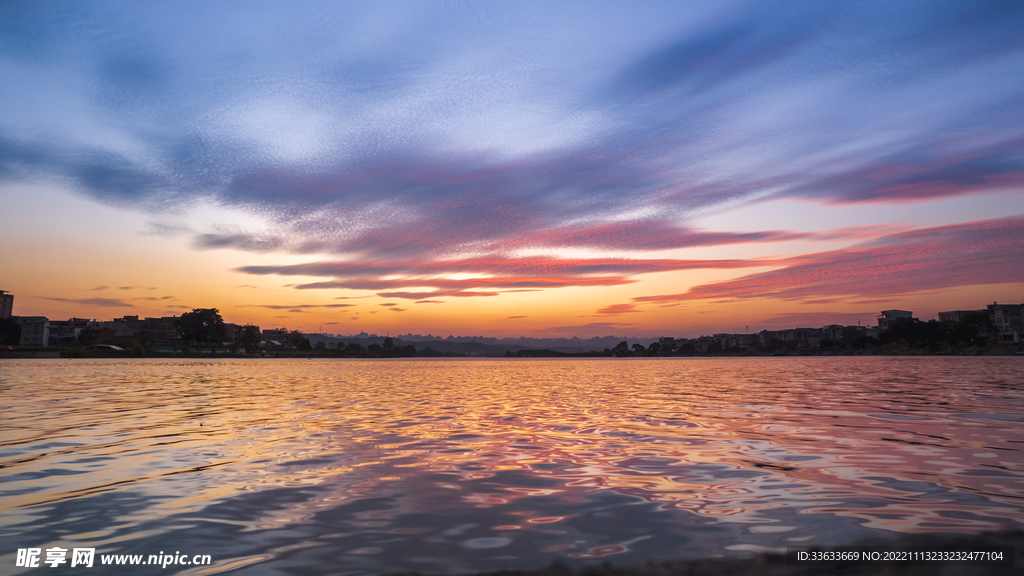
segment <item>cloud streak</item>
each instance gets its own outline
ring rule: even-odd
[[[636,274],[701,269],[727,269],[772,266],[773,260],[697,260],[590,258],[572,259],[549,257],[510,258],[490,256],[486,257],[425,262],[413,261],[382,263],[372,262],[317,262],[295,265],[242,267],[237,271],[258,275],[332,276],[332,280],[297,285],[297,289],[337,289],[376,290],[381,297],[420,300],[441,297],[475,297],[498,296],[503,290],[544,289],[574,286],[611,286],[634,283]],[[454,273],[476,276],[469,278],[453,278]],[[433,288],[429,290],[402,290],[405,288]]]
[[[807,238],[785,231],[726,233],[697,232],[679,224],[704,209],[772,197],[797,197],[838,204],[902,202],[1019,188],[1024,184],[1024,81],[1019,73],[1024,8],[1015,2],[908,2],[895,19],[884,3],[831,4],[786,1],[711,8],[674,2],[648,12],[595,6],[589,26],[572,28],[560,8],[543,8],[525,27],[514,5],[469,8],[445,15],[445,28],[410,27],[397,37],[358,26],[399,17],[387,7],[301,5],[295,13],[264,6],[260,18],[239,18],[238,8],[224,5],[199,6],[188,18],[160,6],[139,6],[129,12],[91,7],[20,11],[3,20],[0,62],[12,80],[0,114],[0,181],[58,181],[102,202],[167,214],[200,200],[258,215],[269,230],[191,231],[171,222],[152,222],[153,229],[192,233],[195,248],[271,252],[358,254],[365,258],[454,257],[526,247],[574,246],[616,250],[648,250]],[[54,97],[54,83],[65,86],[52,119],[31,106],[34,99]],[[623,24],[645,32],[624,41],[614,30]],[[105,34],[113,26],[124,42],[110,42]],[[496,13],[481,20],[476,9]]]
[[[79,304],[81,305],[101,307],[134,307],[134,305],[121,299],[111,298],[96,298],[74,299],[54,297],[50,297],[34,296],[37,298],[54,301]]]
[[[241,305],[238,307],[254,307],[265,308],[273,310],[281,310],[285,309],[294,311],[295,310],[304,310],[314,308],[346,308],[356,306],[353,304],[311,304],[289,305],[262,305],[249,304],[245,305]]]
[[[915,230],[892,235],[844,249],[794,257],[782,261],[780,269],[752,274],[735,280],[696,286],[684,293],[635,297],[635,303],[667,303],[691,300],[771,298],[785,300],[811,300],[822,297],[827,302],[838,297],[860,297],[875,298],[940,289],[985,284],[1022,283],[1020,271],[1024,269],[1024,216]]]
[[[595,314],[599,316],[615,316],[623,314],[631,313],[640,311],[635,304],[630,304],[620,304],[610,305],[600,309]]]
[[[697,286],[684,293],[635,297],[632,303],[609,305],[595,312],[599,316],[611,316],[639,311],[638,305],[646,303],[669,304],[690,300],[728,301],[737,299],[770,298],[826,304],[857,296],[883,302],[887,297],[930,289],[1020,281],[1018,266],[1024,266],[1024,217],[1011,218],[899,232],[875,238],[844,249],[792,257],[723,260],[535,257],[519,258],[493,256],[435,261],[349,262],[324,261],[293,265],[241,267],[238,271],[254,275],[321,276],[329,280],[296,285],[298,289],[345,289],[377,291],[378,296],[421,301],[443,297],[494,297],[506,290],[622,285],[637,282],[638,275],[706,269],[776,268],[730,281]],[[868,226],[807,234],[825,238],[870,238],[885,228]]]

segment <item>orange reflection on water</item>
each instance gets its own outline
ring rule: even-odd
[[[727,532],[720,550],[814,542],[824,534],[867,534],[866,530],[975,532],[1021,525],[1024,478],[1021,360],[1014,358],[773,358],[765,359],[366,361],[17,361],[0,364],[5,396],[0,462],[4,467],[2,502],[7,527],[46,522],[50,511],[114,493],[140,498],[145,504],[109,508],[119,524],[133,526],[180,517],[232,525],[244,533],[303,527],[325,541],[353,538],[353,556],[395,555],[393,538],[407,539],[427,550],[448,546],[462,554],[524,546],[543,536],[548,553],[583,559],[657,550],[683,539],[701,538],[708,525]],[[125,535],[85,530],[79,532],[109,546]],[[444,518],[464,518],[454,529]],[[232,513],[210,512],[230,504]]]

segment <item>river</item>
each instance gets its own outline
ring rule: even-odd
[[[278,360],[0,360],[0,573],[32,572],[15,564],[18,549],[95,548],[97,566],[101,555],[210,555],[209,565],[135,566],[131,573],[370,574],[402,570],[443,573],[600,562],[635,564],[656,560],[745,555],[788,546],[837,545],[906,532],[973,533],[1024,526],[1024,357],[843,357],[797,358]]]

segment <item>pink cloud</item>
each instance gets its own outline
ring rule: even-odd
[[[237,307],[259,307],[274,310],[291,310],[315,308],[346,308],[356,306],[353,304],[323,304],[313,305],[309,304],[291,305],[264,305],[244,304]]]
[[[787,300],[834,298],[841,296],[880,298],[935,289],[971,285],[1022,282],[1021,272],[1024,268],[1024,217],[1015,217],[916,230],[887,236],[880,239],[845,249],[793,257],[783,261],[784,268],[750,275],[734,280],[697,286],[684,293],[637,297],[632,301],[658,303],[701,299],[722,299],[773,298]]]
[[[704,247],[751,243],[769,243],[799,240],[844,240],[872,238],[906,229],[908,225],[888,224],[854,226],[815,232],[802,232],[790,230],[775,230],[744,232],[720,232],[696,230],[684,227],[673,221],[655,220],[637,220],[596,225],[578,225],[561,227],[520,235],[496,245],[494,249],[503,250],[532,247],[589,247],[622,250],[652,250],[695,247]]]
[[[619,315],[627,313],[638,312],[637,305],[628,303],[626,304],[620,304],[610,305],[600,309],[596,313],[596,315],[603,316],[608,316]]]
[[[243,267],[239,271],[258,275],[272,274],[334,277],[329,280],[298,285],[297,289],[350,289],[378,291],[380,297],[419,300],[441,297],[475,297],[496,296],[502,292],[523,291],[574,286],[611,286],[628,284],[636,281],[632,276],[645,273],[712,268],[727,269],[773,265],[774,260],[694,260],[603,258],[564,258],[546,257],[510,258],[493,255],[482,257],[449,260],[378,262],[318,262],[296,265]],[[455,279],[443,276],[455,273],[481,274],[478,278]],[[428,291],[412,291],[403,289],[422,287],[434,288]]]
[[[456,290],[439,290],[430,292],[405,292],[401,291],[393,292],[381,292],[376,295],[386,298],[398,298],[416,300],[417,302],[436,303],[441,303],[444,301],[432,300],[419,300],[423,298],[440,297],[486,297],[497,296],[501,293],[495,292],[469,291]]]
[[[1024,216],[917,230],[902,230],[906,225],[857,226],[810,233],[771,232],[731,235],[732,241],[777,241],[784,238],[827,239],[869,239],[861,244],[838,250],[781,258],[720,260],[617,258],[560,258],[549,256],[509,257],[496,254],[464,258],[329,261],[277,266],[247,266],[237,270],[254,275],[318,276],[326,279],[294,286],[299,289],[340,289],[371,290],[381,297],[425,302],[444,297],[494,297],[505,291],[541,290],[564,287],[627,285],[636,282],[636,276],[649,273],[703,269],[737,269],[772,266],[777,270],[751,274],[735,280],[697,286],[684,293],[634,297],[632,303],[605,307],[596,313],[605,316],[629,313],[640,303],[666,305],[698,299],[727,303],[750,298],[772,298],[826,304],[856,298],[865,303],[880,302],[895,295],[947,287],[1020,281],[1019,270],[1024,269]],[[457,273],[479,277],[452,278]]]

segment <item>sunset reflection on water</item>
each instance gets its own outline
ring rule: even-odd
[[[841,544],[894,532],[975,532],[1023,526],[1024,518],[1024,425],[1023,358],[921,358],[615,359],[571,360],[213,360],[83,360],[0,362],[0,385],[3,391],[0,496],[4,565],[11,566],[16,548],[71,544],[105,551],[174,549],[212,555],[216,563],[202,574],[230,569],[302,571],[327,562],[339,574],[409,569],[444,572],[608,560],[618,563],[744,553],[799,544]]]

